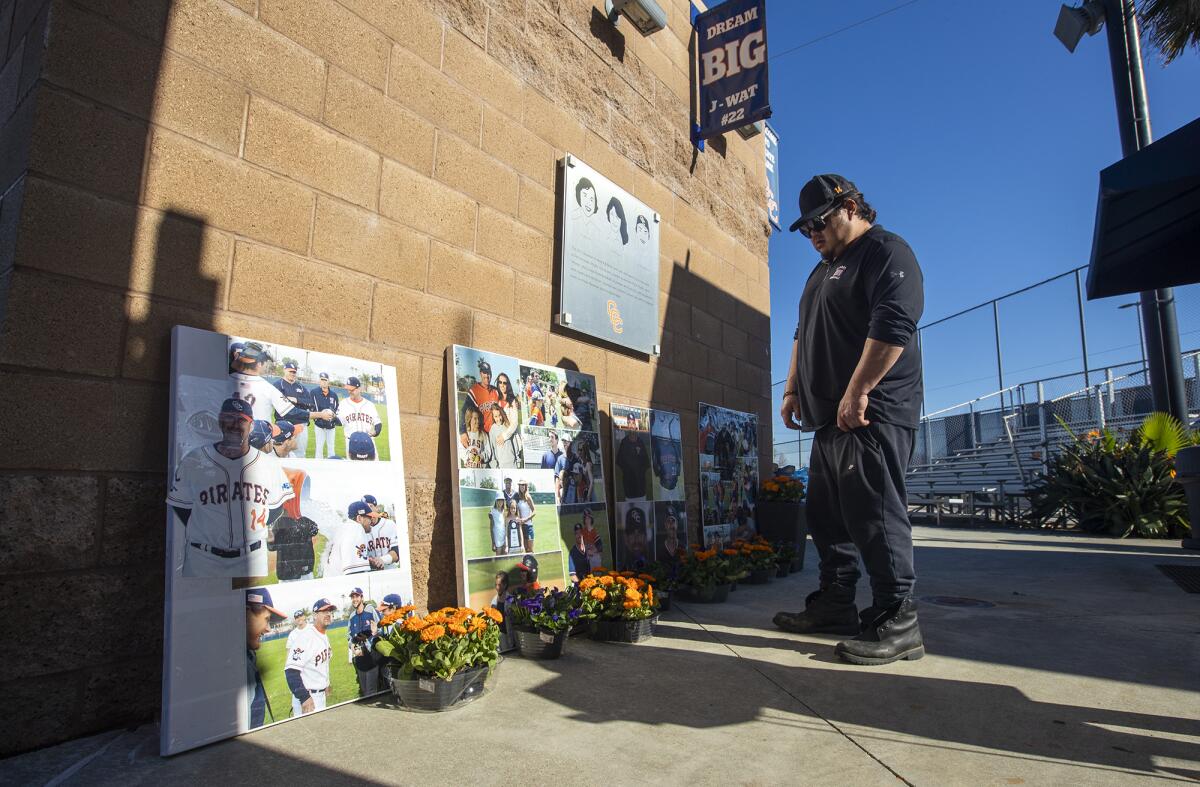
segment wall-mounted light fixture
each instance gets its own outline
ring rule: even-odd
[[[605,7],[609,21],[616,25],[619,19],[620,15],[624,15],[643,36],[648,36],[667,27],[667,17],[665,12],[655,0],[606,0]]]

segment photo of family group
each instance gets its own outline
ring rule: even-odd
[[[377,691],[378,679],[358,683],[348,632],[355,633],[355,599],[413,598],[395,370],[389,365],[179,326],[173,332],[170,438],[167,500],[168,558],[164,674],[163,751],[174,752]],[[287,643],[290,635],[310,640],[302,647]],[[338,688],[347,677],[358,687],[352,692]],[[247,670],[226,668],[249,658]]]
[[[701,402],[698,411],[698,436],[702,529],[701,533],[703,546],[724,545],[734,540],[751,538],[756,534],[755,514],[756,498],[759,480],[757,445],[757,415],[711,405]]]
[[[613,425],[614,459],[615,523],[618,534],[617,564],[620,569],[639,570],[654,562],[675,563],[687,545],[688,539],[679,414],[671,412],[614,403],[610,409]]]
[[[568,327],[650,354],[658,340],[659,216],[649,207],[574,156],[567,156],[560,201],[563,206],[561,231],[563,269],[560,312],[572,315]]]
[[[397,577],[377,575],[357,578],[345,577],[273,588],[257,587],[244,589],[247,666],[247,688],[245,700],[245,727],[247,731],[389,690],[385,676],[369,653],[372,641],[378,633],[380,620],[391,610],[411,603],[407,585]]]
[[[447,371],[451,394],[451,430],[456,452],[456,498],[461,597],[474,606],[527,585],[565,587],[593,567],[604,565],[612,550],[595,405],[595,381],[593,376],[454,345],[447,350]]]

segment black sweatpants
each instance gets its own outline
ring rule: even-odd
[[[911,594],[915,581],[911,527],[908,517],[905,472],[911,456],[916,429],[873,421],[868,426],[843,433],[834,423],[815,432],[810,459],[807,511],[808,527],[820,558],[820,587],[838,586],[852,594],[860,575],[859,562],[860,555],[870,578],[874,606],[887,608]]]

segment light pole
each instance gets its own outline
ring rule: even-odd
[[[1145,372],[1147,363],[1145,339],[1141,321],[1135,312],[1135,321],[1137,324],[1142,365]],[[1117,308],[1120,310],[1141,306],[1141,301],[1134,301],[1117,306]]]
[[[1103,25],[1106,29],[1123,158],[1130,156],[1151,143],[1152,138],[1134,0],[1091,0],[1078,8],[1062,6],[1054,33],[1071,53],[1084,34],[1095,35]],[[1188,415],[1172,287],[1140,292],[1141,322],[1144,340],[1143,351],[1155,410],[1171,413],[1182,423],[1188,423]]]

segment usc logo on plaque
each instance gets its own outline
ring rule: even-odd
[[[614,333],[620,334],[623,333],[623,321],[617,304],[615,300],[611,299],[607,301],[607,313]]]

